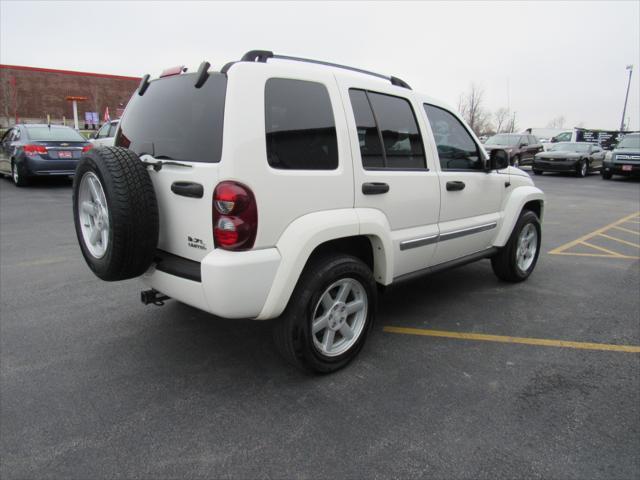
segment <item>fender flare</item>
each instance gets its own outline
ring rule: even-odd
[[[503,220],[498,233],[494,241],[494,246],[499,247],[503,247],[507,242],[525,204],[531,201],[539,201],[541,204],[541,211],[540,220],[542,220],[544,209],[544,194],[539,188],[532,186],[522,186],[514,189],[504,203],[505,207],[503,214]]]
[[[374,276],[379,283],[387,284],[392,282],[392,271],[390,257],[392,253],[391,240],[387,233],[389,228],[386,218],[382,213],[372,209],[356,209],[350,208],[311,213],[294,220],[285,230],[276,244],[281,257],[281,261],[264,305],[256,319],[266,319],[278,317],[285,309],[302,272],[310,256],[319,245],[332,240],[361,235],[367,236],[371,242],[374,258]],[[385,219],[383,224],[380,216]],[[364,226],[361,230],[361,220]]]

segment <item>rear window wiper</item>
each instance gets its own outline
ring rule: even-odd
[[[152,166],[155,171],[160,171],[164,165],[180,166],[185,167],[192,168],[192,165],[187,164],[174,161],[171,157],[164,155],[158,155],[160,156],[154,157],[156,161],[151,161],[141,160],[145,163]]]

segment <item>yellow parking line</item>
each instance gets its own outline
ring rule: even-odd
[[[584,241],[596,236],[600,233],[604,233],[608,230],[632,219],[636,219],[640,215],[640,211],[626,216],[594,231],[586,234],[581,237],[559,246],[555,248],[548,253],[551,255],[557,255],[581,243],[584,243]],[[614,256],[619,257],[619,255],[617,254]],[[631,233],[637,233],[636,231]]]
[[[640,346],[626,345],[619,345],[595,343],[531,338],[469,333],[445,331],[402,327],[386,326],[382,330],[388,333],[392,333],[414,335],[457,339],[483,341],[532,345],[592,350],[611,351],[633,353],[640,353]]]
[[[640,259],[640,256],[618,255],[614,256],[607,254],[582,253],[558,252],[553,254],[556,255],[575,256],[590,257],[594,257],[614,259]]]
[[[633,234],[640,235],[640,232],[636,230],[632,230],[621,227],[617,225],[616,225],[611,228],[615,229],[629,233]]]
[[[630,246],[640,248],[640,244],[635,243],[631,242],[608,235],[603,233],[599,233],[598,235],[608,239],[616,241]]]
[[[611,256],[612,256],[618,257],[622,255],[618,253],[597,245],[595,245],[585,241],[584,240],[581,244],[594,249],[602,251],[609,254]]]

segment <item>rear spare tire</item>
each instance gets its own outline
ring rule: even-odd
[[[90,150],[78,163],[73,182],[73,208],[76,233],[83,255],[89,267],[101,280],[112,281],[123,280],[139,276],[147,270],[153,260],[158,239],[159,226],[157,202],[147,167],[133,151],[119,147],[101,147]]]

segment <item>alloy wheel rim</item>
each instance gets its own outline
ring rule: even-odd
[[[19,180],[19,172],[14,162],[12,165],[12,177],[15,184],[18,184]]]
[[[109,241],[109,214],[104,190],[100,181],[96,175],[91,172],[87,172],[83,176],[80,182],[78,194],[78,202],[77,209],[84,243],[92,256],[99,259],[105,255]]]
[[[522,230],[519,235],[516,253],[516,262],[519,269],[524,272],[528,270],[533,263],[538,247],[538,235],[537,230],[532,223],[528,223]]]
[[[583,177],[586,176],[587,170],[587,165],[584,161],[581,167],[581,174]]]
[[[324,291],[314,308],[311,325],[311,332],[314,346],[323,356],[334,357],[344,353],[356,344],[364,329],[368,310],[368,299],[365,288],[359,281],[352,278],[344,278],[335,282]]]

